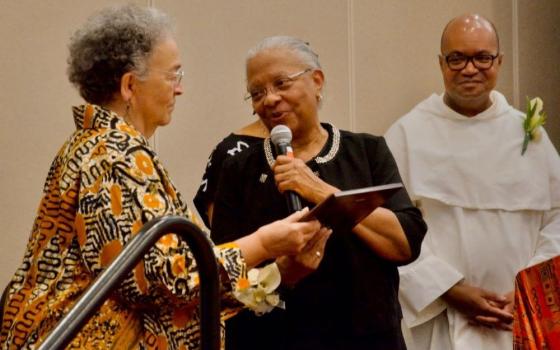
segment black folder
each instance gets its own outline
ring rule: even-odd
[[[387,199],[391,197],[396,192],[403,187],[402,183],[385,184],[387,185],[367,187],[336,192],[332,194],[308,212],[300,221],[308,221],[316,219],[320,221],[323,226],[339,229],[342,228],[352,228],[355,226],[378,207],[383,205]]]

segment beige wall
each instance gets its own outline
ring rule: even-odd
[[[537,96],[543,97],[544,106],[548,116],[548,120],[545,126],[551,139],[555,144],[556,148],[560,151],[560,0],[519,0],[517,4],[518,10],[518,18],[517,25],[514,29],[518,36],[518,69],[517,71],[519,84],[519,104],[523,109],[527,97],[531,98]]]
[[[294,35],[308,40],[319,54],[327,79],[327,87],[321,118],[345,129],[382,134],[392,122],[432,92],[442,92],[442,86],[437,60],[440,33],[444,25],[451,17],[464,12],[478,11],[494,20],[500,32],[505,59],[498,88],[512,101],[527,94],[543,96],[550,115],[548,127],[555,141],[560,140],[559,71],[560,51],[558,45],[559,1],[503,0],[426,0],[422,1],[364,0],[269,0],[206,1],[137,0],[141,4],[153,4],[172,14],[178,25],[177,37],[185,64],[184,95],[178,99],[172,125],[157,131],[155,146],[179,188],[189,201],[195,193],[209,153],[215,144],[229,132],[253,120],[250,107],[244,100],[244,58],[246,50],[263,37],[275,34]],[[2,229],[0,237],[0,286],[4,286],[21,260],[47,171],[55,153],[73,129],[69,107],[81,100],[67,81],[65,71],[68,38],[90,13],[114,0],[79,2],[68,0],[0,0],[0,102],[3,126],[0,131],[0,198],[0,221]],[[528,22],[527,12],[539,19],[538,23]]]

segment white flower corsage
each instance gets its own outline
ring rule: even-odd
[[[524,138],[522,148],[521,155],[523,155],[528,147],[529,141],[534,141],[539,142],[541,135],[540,126],[544,125],[546,118],[546,114],[543,110],[543,102],[541,98],[537,97],[530,100],[527,97],[527,112],[525,117],[523,120]]]
[[[272,263],[262,268],[254,268],[248,271],[247,279],[242,278],[238,284],[238,289],[234,291],[234,296],[247,307],[252,310],[258,315],[270,312],[273,308],[278,307],[283,308],[284,304],[280,299],[279,294],[275,291],[281,283],[281,275],[276,263]]]

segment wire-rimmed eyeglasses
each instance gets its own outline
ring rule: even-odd
[[[457,53],[453,53],[448,55],[443,56],[448,66],[452,70],[457,71],[461,71],[468,65],[469,61],[473,63],[474,67],[480,70],[486,70],[492,67],[494,60],[499,57],[499,54],[493,55],[487,53],[483,53],[471,56]]]
[[[185,74],[184,70],[180,69],[173,71],[159,70],[151,69],[154,71],[163,73],[167,74],[170,78],[172,77],[171,81],[173,82],[174,86],[178,86],[181,82]]]
[[[307,68],[307,69],[285,76],[278,78],[272,82],[270,88],[264,87],[257,87],[250,89],[245,97],[245,100],[251,100],[255,104],[260,103],[268,93],[276,93],[285,91],[289,90],[292,86],[294,81],[298,78],[304,74],[313,70],[312,68]]]

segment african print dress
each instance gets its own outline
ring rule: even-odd
[[[150,219],[165,215],[180,215],[191,219],[191,215],[158,158],[144,137],[116,114],[94,105],[86,105],[73,108],[77,130],[63,146],[54,160],[47,177],[42,198],[23,261],[11,281],[2,324],[0,341],[2,349],[35,349],[94,279],[122,249],[124,244],[140,230]],[[199,319],[197,308],[199,280],[195,261],[186,244],[175,234],[163,236],[81,331],[68,348],[78,349],[194,349],[199,347]],[[231,293],[246,276],[246,268],[239,249],[231,243],[214,248],[221,267],[221,279],[224,298],[236,305]]]

